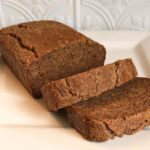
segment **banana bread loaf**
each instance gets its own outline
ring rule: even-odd
[[[144,78],[137,78],[131,81],[130,81],[125,84],[110,91],[105,93],[98,97],[91,98],[85,102],[81,102],[67,108],[67,112],[69,121],[73,127],[87,139],[91,141],[105,141],[113,138],[116,136],[120,137],[124,134],[130,135],[135,133],[141,130],[145,127],[150,125],[150,79]]]
[[[53,21],[36,21],[34,22],[24,23],[12,26],[5,28],[0,31],[0,49],[3,57],[11,69],[23,84],[34,97],[41,97],[40,89],[43,84],[44,83],[49,80],[54,80],[67,77],[68,76],[85,71],[94,67],[100,66],[104,64],[105,56],[105,48],[101,45],[95,42],[88,38],[71,28],[61,23]]]
[[[49,110],[54,111],[64,107],[69,106],[83,100],[86,100],[91,97],[97,96],[113,88],[121,85],[130,80],[131,80],[136,77],[137,73],[134,65],[131,59],[126,59],[124,60],[120,60],[116,62],[102,67],[98,67],[79,74],[77,74],[67,78],[54,81],[47,82],[42,88],[41,90],[43,95],[44,100],[48,106]]]

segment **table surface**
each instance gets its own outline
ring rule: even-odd
[[[107,150],[121,150],[150,150],[150,129],[148,128],[132,136],[126,136],[126,135],[122,138],[116,138],[107,142],[101,143],[89,142],[82,138],[82,136],[69,126],[65,114],[61,113],[52,113],[48,112],[44,104],[39,100],[38,101],[32,98],[16,78],[11,72],[3,60],[0,57],[0,149],[5,150],[13,149],[18,150],[30,150],[37,149],[35,150],[62,149],[89,149],[98,150],[96,149]],[[111,31],[95,32],[97,31],[84,31],[83,33],[95,40],[105,45],[107,52],[106,63],[112,62],[118,59],[121,59],[131,57],[134,61],[137,67],[140,76],[150,77],[150,73],[149,69],[150,63],[150,50],[146,49],[150,46],[149,33],[147,32]]]

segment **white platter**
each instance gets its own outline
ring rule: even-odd
[[[148,128],[132,136],[125,136],[122,138],[117,138],[113,140],[103,143],[95,143],[89,142],[85,140],[68,125],[65,115],[61,112],[57,113],[52,113],[48,112],[45,106],[40,100],[36,100],[31,97],[9,69],[0,56],[0,148],[5,147],[2,149],[9,149],[9,148],[18,150],[23,149],[34,149],[38,150],[45,149],[43,150],[52,149],[84,149],[117,150],[139,150],[141,149],[146,150],[150,150],[150,129]],[[147,32],[131,32],[121,31],[95,32],[89,31],[91,32],[83,32],[87,35],[93,39],[105,45],[107,51],[106,64],[114,61],[118,59],[128,58],[132,58],[136,66],[140,76],[146,77],[150,77],[150,34]]]

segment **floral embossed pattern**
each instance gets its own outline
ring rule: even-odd
[[[33,0],[29,1],[23,0],[0,0],[0,27],[2,27],[13,24],[21,22],[31,21],[32,20],[51,19],[59,21],[69,25],[73,27],[77,27],[81,30],[131,30],[150,31],[150,0],[91,0],[60,0],[62,1],[56,0]]]
[[[18,23],[23,22],[34,20],[48,19],[57,20],[61,22],[65,23],[71,26],[73,25],[71,18],[73,18],[72,9],[72,5],[71,0],[60,0],[62,1],[56,0],[33,0],[29,1],[25,0],[0,0],[0,25],[1,27],[9,25]]]
[[[97,0],[92,0],[94,1],[88,0],[81,0],[81,6],[80,6],[82,11],[81,14],[81,28],[87,30],[138,30],[142,30],[149,31],[150,29],[150,5],[150,1],[146,0]]]

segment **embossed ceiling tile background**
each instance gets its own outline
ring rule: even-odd
[[[150,0],[91,0],[81,0],[81,4],[80,9],[82,10],[81,13],[81,29],[86,30],[144,30],[149,31],[150,29]]]
[[[0,27],[8,26],[9,25],[33,20],[50,19],[60,21],[69,25],[79,30],[131,30],[150,31],[150,0],[0,0]]]
[[[49,19],[57,20],[69,24],[67,25],[73,26],[73,21],[72,0],[0,0],[0,26],[3,27],[9,25],[18,23],[23,22],[34,20]]]

